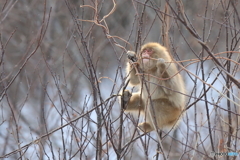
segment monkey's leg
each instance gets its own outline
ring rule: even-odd
[[[154,105],[152,113],[153,117],[156,117],[157,124],[158,128],[168,127],[172,127],[176,126],[179,119],[181,115],[182,109],[182,108],[175,106],[174,105],[171,101],[166,98],[159,98],[161,99],[154,100],[153,103]]]
[[[139,124],[138,127],[141,130],[146,133],[150,132],[154,130],[154,128],[152,120],[155,121],[153,118],[157,116],[158,116],[158,113],[155,112],[155,105],[154,101],[156,100],[152,100],[152,103],[150,104],[153,104],[153,110],[149,107],[151,107],[149,102],[145,109],[144,114],[144,116],[145,122]],[[153,117],[152,119],[151,117],[152,115]],[[150,113],[151,110],[151,115]]]
[[[149,108],[152,106],[148,106],[145,111],[146,117],[145,116],[146,121],[142,123],[140,123],[138,127],[143,131],[147,133],[148,132],[150,132],[154,130],[154,126],[153,125],[155,124],[157,129],[161,129],[164,127],[174,127],[178,124],[179,118],[180,118],[182,109],[173,105],[167,98],[159,98],[161,99],[152,100],[153,108]],[[151,111],[151,114],[148,112]],[[156,125],[155,123],[156,121]]]
[[[126,111],[143,111],[144,109],[144,104],[142,98],[141,98],[139,93],[135,93],[131,94],[128,90],[125,90],[122,96],[123,96],[123,102],[124,100],[123,104],[124,102],[123,107],[125,108],[122,108]]]

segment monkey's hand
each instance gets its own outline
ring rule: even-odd
[[[122,97],[122,106],[125,111],[127,104],[130,99],[132,95],[129,91],[130,90],[124,90]]]
[[[160,66],[162,68],[160,69],[165,69],[165,60],[162,58],[158,58],[157,62],[157,66]]]
[[[136,53],[132,51],[129,51],[125,54],[127,54],[128,58],[129,59],[134,62],[137,62],[138,58],[137,60]]]
[[[165,63],[165,60],[162,58],[158,58],[158,63]]]

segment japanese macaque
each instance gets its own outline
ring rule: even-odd
[[[127,63],[127,72],[129,75],[130,84],[139,87],[139,92],[133,94],[127,90],[124,91],[122,96],[123,102],[123,109],[126,111],[140,111],[144,116],[145,122],[138,124],[138,126],[142,131],[147,132],[154,130],[156,125],[156,129],[161,129],[167,127],[175,127],[178,123],[180,117],[184,108],[185,102],[185,90],[184,83],[182,77],[179,73],[175,63],[169,54],[166,48],[161,45],[157,43],[147,43],[141,47],[141,50],[139,54],[136,54],[132,51],[128,51],[127,54],[129,59],[136,63]],[[139,74],[137,70],[142,70]]]

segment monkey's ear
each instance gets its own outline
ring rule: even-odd
[[[127,54],[129,60],[131,60],[133,62],[137,62],[138,58],[137,60],[136,53],[132,51],[129,51],[125,54]]]

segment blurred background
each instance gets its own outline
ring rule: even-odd
[[[85,160],[96,159],[171,159],[238,159],[240,156],[214,156],[210,153],[236,152],[240,151],[239,136],[239,102],[240,97],[239,90],[239,49],[240,31],[239,0],[206,0],[200,1],[172,0],[50,0],[1,0],[0,5],[0,119],[0,159],[20,159],[81,159]],[[186,69],[179,68],[186,84],[187,96],[186,110],[183,119],[176,130],[163,130],[161,133],[163,150],[160,146],[156,131],[144,135],[136,129],[139,116],[122,112],[119,99],[117,95],[121,93],[126,81],[125,67],[127,62],[126,51],[131,50],[138,51],[141,45],[148,42],[158,42],[166,46],[173,56]]]

